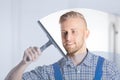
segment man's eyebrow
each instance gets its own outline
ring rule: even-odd
[[[61,30],[63,32],[67,30]]]
[[[71,28],[71,30],[77,30],[77,28]]]
[[[77,28],[72,28],[69,30],[77,30]],[[67,30],[61,29],[61,31],[65,31]]]

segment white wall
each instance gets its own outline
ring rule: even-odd
[[[0,50],[1,54],[0,59],[0,79],[3,80],[6,75],[10,69],[14,66],[22,59],[23,53],[26,48],[30,46],[40,46],[46,42],[47,41],[47,37],[43,37],[45,36],[39,27],[38,23],[37,25],[37,20],[46,16],[50,14],[51,13],[64,9],[69,8],[79,7],[86,8],[96,9],[112,13],[120,13],[119,0],[115,0],[95,1],[96,0],[90,1],[86,0],[82,1],[78,0],[51,0],[53,1],[47,0],[0,0]],[[53,50],[54,48],[55,56],[57,56],[57,51],[52,45],[48,50],[44,52],[44,53],[41,57],[37,62],[32,64],[28,69],[28,70],[35,67],[37,65],[42,65],[48,63],[50,62],[48,61],[54,62],[53,55],[47,55],[47,52],[51,51],[51,47]],[[45,62],[43,62],[43,60],[45,57]],[[105,49],[107,49],[106,45],[105,47],[104,45]],[[104,2],[105,4],[102,3]],[[51,54],[53,54],[52,52]],[[113,4],[114,3],[116,4]],[[51,60],[48,60],[49,59]]]
[[[11,2],[10,1],[12,0],[0,0],[0,76],[1,74],[0,79],[2,80],[3,80],[3,79],[5,75],[12,66],[12,59],[11,61],[12,55],[11,57],[12,53],[12,43],[11,43],[13,39],[12,38],[12,29],[11,24],[12,26],[11,21]]]
[[[92,1],[86,0],[69,0],[68,3],[69,3],[69,7],[72,8],[77,8],[75,7],[80,8],[87,8],[96,10],[100,10],[101,11],[110,13],[120,15],[120,4],[119,6],[120,0],[90,0]]]

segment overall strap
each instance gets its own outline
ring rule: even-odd
[[[102,70],[104,60],[105,59],[99,56],[97,63],[95,74],[94,80],[101,80],[103,71]]]
[[[60,67],[58,63],[54,63],[53,65],[54,73],[55,80],[62,80],[62,74],[60,70]]]

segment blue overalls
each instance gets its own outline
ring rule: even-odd
[[[96,67],[94,80],[101,80],[102,76],[102,68],[104,60],[105,59],[99,56],[97,63],[97,66]],[[54,73],[55,80],[62,80],[62,75],[60,69],[60,67],[58,63],[54,63],[53,65]]]

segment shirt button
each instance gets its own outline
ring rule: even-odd
[[[78,67],[77,69],[77,73],[80,73],[80,69]]]
[[[80,73],[80,70],[77,70],[77,73]]]

